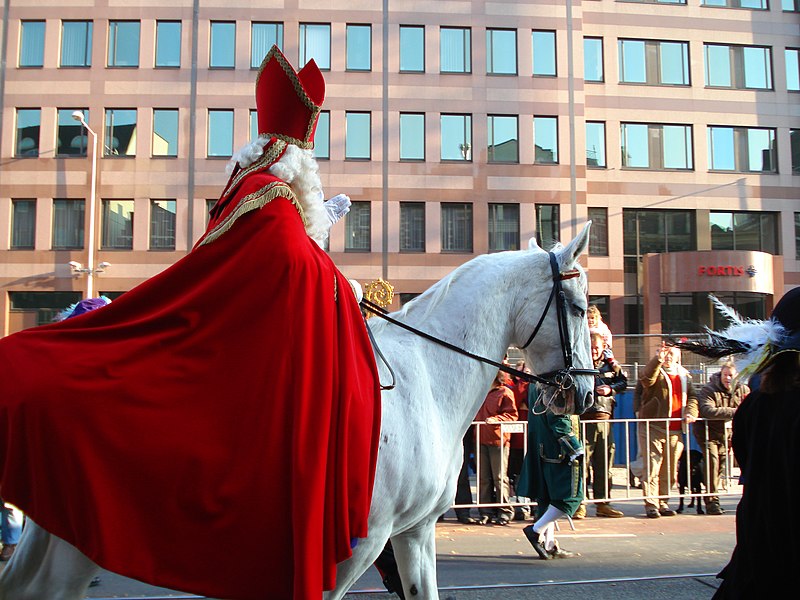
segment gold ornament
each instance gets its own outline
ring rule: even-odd
[[[393,300],[394,286],[380,278],[364,285],[363,291],[365,299],[383,308],[387,308]],[[367,311],[367,319],[374,315]]]

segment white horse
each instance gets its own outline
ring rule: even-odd
[[[352,557],[337,566],[337,587],[323,596],[328,600],[340,599],[378,556],[390,538],[407,598],[437,600],[435,521],[452,503],[462,458],[462,438],[484,399],[497,370],[377,318],[369,321],[377,343],[394,371],[397,387],[383,393],[380,442],[368,537],[358,541]],[[589,243],[589,223],[569,245],[552,249],[556,270],[567,277],[553,276],[550,255],[531,241],[529,250],[484,255],[464,264],[391,317],[481,356],[499,363],[509,346],[522,347],[536,329],[535,339],[524,351],[526,362],[536,374],[551,373],[568,368],[592,369],[587,318],[586,276],[577,261]],[[99,567],[72,546],[29,522],[15,555],[0,577],[0,600],[79,600]],[[592,403],[593,376],[580,372],[566,377],[573,385],[558,393],[568,412],[581,413]],[[561,285],[563,297],[547,301],[555,285]],[[573,365],[565,365],[564,345],[571,346]],[[386,383],[391,375],[381,363],[381,378]],[[558,311],[564,316],[559,327]]]

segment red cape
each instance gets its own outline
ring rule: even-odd
[[[357,303],[345,278],[305,231],[296,206],[280,196],[226,224],[222,235],[103,308],[69,320],[20,332],[0,341],[1,389],[0,399],[0,494],[47,530],[73,544],[103,568],[156,585],[209,596],[243,600],[268,598],[319,599],[322,590],[334,587],[336,564],[351,555],[351,538],[365,537],[374,476],[380,420],[380,393],[374,359]],[[257,174],[249,177],[214,217],[210,231],[268,184],[280,193],[286,186],[271,176]]]

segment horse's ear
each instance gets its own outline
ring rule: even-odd
[[[534,250],[539,249],[538,243],[537,242],[535,236],[529,239],[528,244],[528,249],[530,250]]]
[[[566,246],[558,252],[558,260],[561,272],[572,269],[577,262],[578,258],[586,251],[589,243],[589,235],[592,222],[588,220],[582,231]]]

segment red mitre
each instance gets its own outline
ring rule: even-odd
[[[306,149],[313,148],[313,141],[317,120],[325,95],[325,84],[322,74],[312,58],[299,72],[295,71],[279,48],[275,44],[267,54],[261,64],[256,82],[256,98],[258,129],[258,134],[279,139]]]

